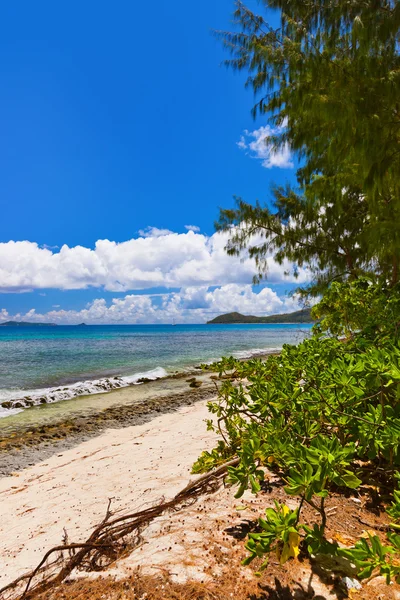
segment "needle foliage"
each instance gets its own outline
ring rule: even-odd
[[[297,172],[298,188],[278,187],[273,188],[274,207],[251,205],[238,198],[236,208],[221,211],[217,228],[232,232],[227,252],[234,254],[246,248],[257,261],[259,279],[266,274],[266,255],[271,251],[281,263],[285,258],[299,266],[308,266],[313,276],[313,282],[306,293],[320,294],[333,280],[344,280],[367,272],[387,276],[395,283],[399,277],[400,245],[400,33],[400,3],[396,0],[263,0],[260,5],[280,12],[280,27],[274,30],[262,15],[256,15],[238,1],[235,16],[238,32],[222,32],[218,34],[233,57],[226,63],[234,69],[249,73],[247,83],[259,98],[252,114],[268,118],[281,132],[265,139],[275,152],[288,145],[299,160],[301,165]],[[252,246],[255,233],[262,236],[264,243]]]
[[[400,4],[398,0],[262,0],[259,5],[279,12],[280,26],[274,30],[263,16],[255,14],[239,1],[235,13],[236,31],[219,34],[232,56],[227,65],[249,74],[247,83],[259,97],[252,114],[267,117],[279,133],[266,139],[274,152],[287,145],[299,160],[297,187],[273,187],[273,205],[249,204],[238,198],[234,208],[221,210],[217,229],[229,232],[228,254],[239,254],[245,249],[256,262],[259,280],[267,274],[267,258],[272,254],[279,263],[290,261],[295,273],[301,266],[309,270],[312,283],[301,292],[320,297],[312,315],[319,320],[310,338],[295,346],[286,344],[279,356],[244,362],[227,357],[212,367],[221,377],[217,400],[208,404],[215,419],[207,424],[221,435],[215,450],[203,453],[193,467],[195,472],[206,471],[236,455],[240,464],[229,469],[229,481],[237,487],[237,498],[249,487],[254,494],[260,492],[267,468],[283,480],[287,494],[298,499],[295,511],[279,503],[267,509],[256,533],[249,534],[246,546],[249,553],[246,563],[262,556],[265,566],[272,551],[282,563],[303,553],[313,557],[327,556],[339,571],[364,579],[379,574],[400,582],[400,296],[399,270],[400,252]],[[325,536],[329,518],[325,505],[331,493],[354,493],[373,489],[386,508],[390,523],[385,534],[370,533],[346,549]],[[314,523],[304,522],[303,511],[307,505],[313,509]]]

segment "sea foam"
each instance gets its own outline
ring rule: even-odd
[[[0,390],[0,418],[15,414],[26,408],[37,405],[57,402],[72,399],[78,396],[97,394],[104,393],[112,390],[140,384],[145,382],[141,380],[155,380],[166,377],[169,374],[161,366],[151,370],[129,376],[104,378],[79,382],[64,386],[32,390]]]

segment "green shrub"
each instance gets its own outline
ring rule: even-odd
[[[400,517],[400,491],[396,491],[396,474],[400,467],[400,350],[399,346],[400,290],[362,279],[353,283],[333,284],[321,302],[313,310],[316,317],[323,317],[310,338],[295,346],[285,344],[279,356],[271,356],[265,361],[253,359],[244,363],[229,357],[212,366],[214,372],[231,376],[222,380],[217,401],[209,403],[209,409],[217,418],[216,429],[222,438],[211,453],[203,453],[194,465],[193,472],[207,471],[237,454],[240,460],[238,466],[229,468],[229,481],[238,488],[236,497],[240,497],[248,487],[256,494],[263,480],[266,467],[276,471],[286,483],[285,492],[299,499],[299,510],[286,512],[280,505],[267,509],[267,518],[260,521],[261,533],[251,534],[246,546],[250,553],[246,562],[275,550],[279,552],[281,562],[295,555],[298,540],[303,551],[313,555],[320,553],[340,556],[356,564],[360,578],[382,573],[389,579],[399,577],[400,535],[388,533],[388,544],[383,546],[375,536],[361,540],[352,548],[344,550],[326,540],[324,535],[326,523],[325,500],[333,490],[356,489],[362,482],[375,477],[377,487],[382,476],[393,493],[393,505],[387,512],[393,521],[391,529],[396,531]],[[306,504],[312,506],[320,516],[312,528],[300,523],[302,507]]]

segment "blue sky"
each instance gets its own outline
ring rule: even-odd
[[[249,201],[268,199],[271,182],[294,181],[294,168],[263,168],[259,145],[251,150],[248,144],[261,141],[255,136],[244,136],[245,149],[238,146],[244,131],[258,130],[268,122],[251,118],[252,92],[244,89],[244,75],[236,74],[220,65],[227,56],[221,45],[211,34],[212,29],[231,29],[232,0],[205,0],[201,5],[180,0],[170,3],[160,0],[139,3],[122,0],[115,4],[99,1],[59,3],[44,1],[39,2],[4,3],[1,9],[0,60],[2,91],[0,98],[0,190],[3,208],[0,223],[0,243],[27,241],[56,254],[63,245],[93,250],[98,239],[122,242],[142,236],[153,237],[151,227],[188,236],[187,225],[195,225],[208,240],[213,234],[213,223],[218,214],[218,206],[229,207],[235,194]],[[0,307],[10,314],[25,313],[32,308],[43,314],[57,307],[77,311],[96,299],[124,298],[129,293],[141,295],[211,284],[211,290],[221,284],[246,284],[244,274],[240,280],[211,281],[169,277],[140,285],[130,278],[120,287],[91,276],[79,285],[66,280],[43,282],[48,257],[30,248],[13,247],[7,278],[1,281]],[[281,295],[294,284],[276,276],[269,286]],[[9,246],[4,246],[0,269],[8,264]],[[271,14],[268,18],[276,25],[278,16]],[[170,252],[167,241],[160,255]],[[163,260],[152,266],[163,270]],[[252,0],[247,4],[254,9],[259,5]],[[31,277],[33,263],[39,272]]]

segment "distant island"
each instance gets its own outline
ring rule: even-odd
[[[237,312],[233,312],[221,315],[207,322],[207,324],[234,324],[265,323],[313,323],[315,322],[311,315],[311,311],[310,307],[305,309],[289,313],[278,314],[264,317],[260,317],[243,315]]]
[[[14,321],[6,321],[8,322],[0,323],[0,326],[39,326],[37,327],[46,326],[58,326],[54,323],[40,323],[28,322],[20,321],[22,322]]]

